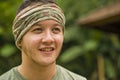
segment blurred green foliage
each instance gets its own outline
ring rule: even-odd
[[[105,70],[105,76],[106,80],[118,80],[120,77],[120,52],[120,45],[119,36],[116,34],[111,34],[107,33],[97,30],[86,29],[79,26],[76,23],[79,18],[82,17],[86,16],[88,14],[93,11],[103,7],[116,1],[118,0],[74,0],[56,0],[59,6],[63,9],[66,16],[66,20],[65,39],[62,51],[57,63],[71,70],[88,78],[88,80],[97,80],[98,76],[97,61],[97,57],[95,57],[99,54],[102,54],[104,58],[105,64],[104,66]],[[12,23],[15,16],[16,11],[18,7],[21,2],[21,0],[3,0],[5,1],[0,1],[0,74],[1,74],[5,72],[11,68],[15,66],[20,64],[21,60],[20,56],[21,58],[20,52],[16,47],[14,41],[14,39],[12,33]]]

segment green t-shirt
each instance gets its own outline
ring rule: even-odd
[[[70,71],[58,65],[57,66],[57,71],[55,75],[52,80],[86,80],[86,78],[85,78]],[[13,68],[9,71],[0,76],[0,80],[26,80],[18,71],[16,66],[15,68]]]

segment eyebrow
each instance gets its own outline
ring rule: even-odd
[[[32,26],[41,26],[43,25],[37,23]]]
[[[61,30],[64,30],[64,27],[58,23],[56,23],[52,26],[59,26],[63,29]],[[42,26],[42,24],[39,24],[37,23],[32,26]]]

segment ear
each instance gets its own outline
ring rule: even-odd
[[[17,46],[21,48],[22,46],[22,42],[20,40],[17,44]]]

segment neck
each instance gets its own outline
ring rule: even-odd
[[[54,76],[56,72],[56,65],[54,62],[53,64],[46,66],[37,66],[33,65],[35,66],[31,65],[25,65],[21,64],[18,68],[18,70],[22,76],[28,80],[52,80],[52,79]]]

